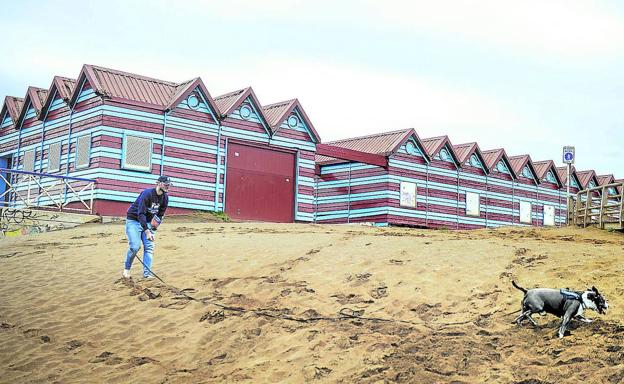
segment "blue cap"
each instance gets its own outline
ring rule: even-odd
[[[163,176],[165,175],[158,177],[158,182],[166,183],[170,184],[171,183],[171,179],[167,176]]]

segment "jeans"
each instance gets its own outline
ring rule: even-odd
[[[127,219],[125,228],[129,243],[129,248],[127,252],[125,264],[125,269],[130,270],[134,258],[134,254],[139,252],[142,243],[143,245],[143,263],[145,264],[143,274],[146,277],[151,275],[152,259],[154,248],[154,242],[147,239],[146,235],[138,221]],[[151,229],[151,224],[148,222],[148,228]]]

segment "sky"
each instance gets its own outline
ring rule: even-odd
[[[414,127],[421,138],[448,135],[453,145],[476,141],[482,150],[504,148],[509,156],[529,154],[533,161],[552,160],[560,167],[563,145],[576,146],[576,168],[624,178],[624,70],[624,2],[610,1],[539,0],[511,1],[504,0],[316,1],[278,0],[178,1],[21,1],[4,8],[0,28],[4,48],[0,64],[0,99],[7,95],[23,97],[29,85],[48,88],[54,75],[76,78],[83,64],[93,64],[175,82],[201,77],[213,97],[251,85],[263,105],[298,98],[323,142]]]

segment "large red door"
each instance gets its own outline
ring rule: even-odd
[[[227,156],[226,193],[225,209],[226,214],[234,220],[252,220],[276,222],[294,222],[295,164],[295,156],[291,153],[271,150],[263,148],[232,143],[228,143]]]

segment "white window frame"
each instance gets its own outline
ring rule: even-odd
[[[48,167],[47,171],[48,173],[52,172],[56,172],[60,171],[61,162],[62,146],[62,142],[59,142],[55,143],[51,143],[48,147]],[[58,156],[54,159],[58,161],[57,166],[58,164],[57,168],[52,168],[51,166],[52,152],[52,146],[54,146],[58,145]]]
[[[472,192],[466,192],[466,215],[474,217],[480,217],[480,194]],[[476,207],[473,205],[476,204]]]
[[[151,172],[152,165],[153,147],[153,140],[151,137],[138,135],[134,134],[128,134],[124,133],[122,147],[122,157],[121,168],[129,170],[147,172]],[[149,140],[149,165],[144,167],[139,165],[129,164],[126,162],[128,146],[128,137],[140,139]]]
[[[417,187],[416,183],[410,182],[400,181],[400,207],[416,208],[417,204]]]
[[[84,169],[90,167],[91,158],[92,140],[91,134],[85,134],[87,135],[82,135],[76,138],[76,143],[74,155],[74,169],[78,170],[79,169]],[[78,163],[80,147],[79,143],[87,138],[88,143],[87,164],[80,164]]]
[[[520,201],[520,205],[519,209],[520,215],[520,222],[524,224],[532,224],[532,205],[530,202],[526,201]],[[528,212],[528,219],[527,216],[527,210]]]

